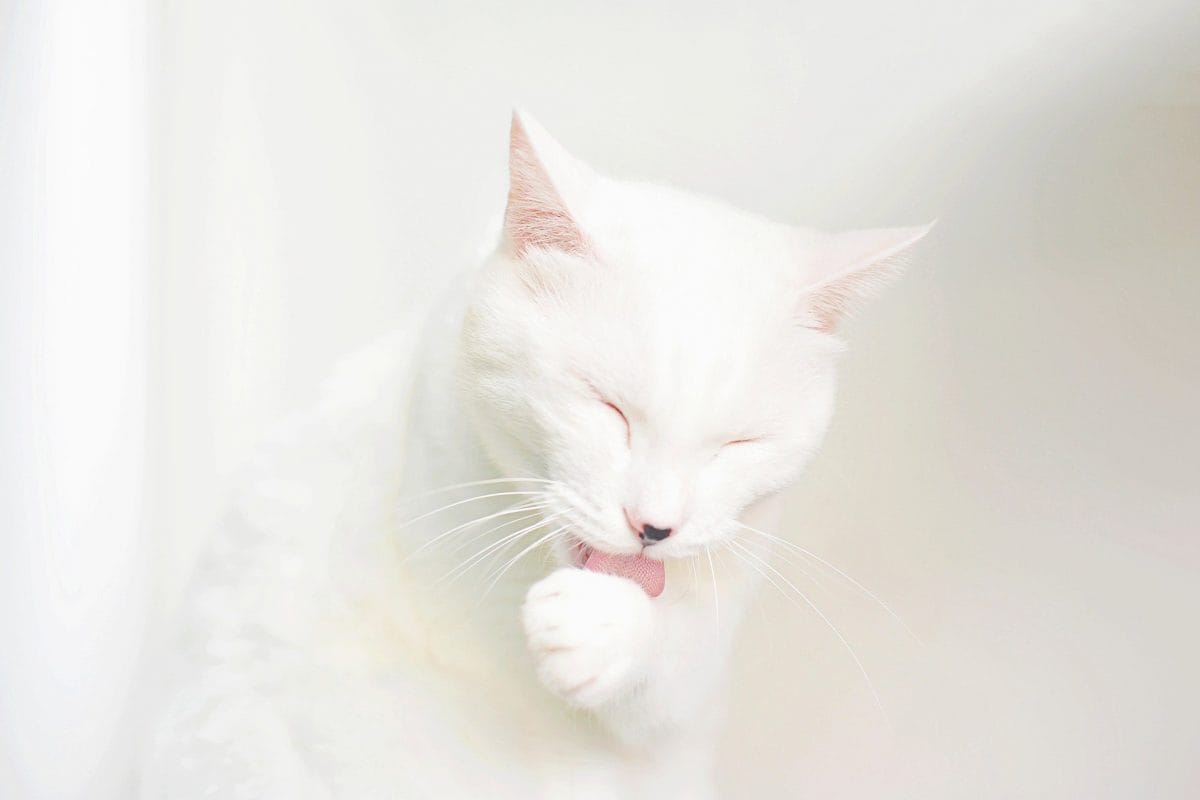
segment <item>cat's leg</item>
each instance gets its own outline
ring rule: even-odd
[[[529,646],[543,684],[570,704],[584,708],[599,709],[632,690],[647,678],[656,653],[655,639],[658,632],[658,612],[653,602],[638,585],[625,578],[566,566],[530,587],[523,610],[523,620]]]
[[[527,640],[542,682],[571,705],[592,710],[616,733],[631,744],[661,736],[689,724],[711,694],[725,662],[728,637],[721,632],[711,604],[670,597],[651,599],[636,583],[620,577],[574,568],[561,568],[530,588],[523,612]],[[725,612],[731,621],[739,615],[732,606]]]
[[[571,705],[592,712],[625,748],[627,770],[624,796],[631,798],[684,797],[701,799],[713,797],[712,754],[723,709],[716,691],[727,662],[735,624],[742,615],[746,592],[724,592],[714,583],[692,586],[682,597],[666,593],[652,600],[638,584],[624,578],[577,568],[562,568],[535,584],[528,593],[523,613],[528,644],[542,682]],[[721,597],[719,613],[710,598]]]

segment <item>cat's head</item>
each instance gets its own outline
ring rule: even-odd
[[[596,550],[664,558],[691,556],[731,535],[739,513],[754,501],[791,483],[817,447],[830,419],[834,393],[835,329],[850,304],[897,272],[899,256],[926,232],[926,227],[884,229],[827,235],[773,222],[717,202],[659,186],[603,178],[563,150],[536,122],[518,111],[512,122],[509,195],[502,240],[474,285],[464,331],[464,388],[488,453],[508,476],[532,476],[556,481],[548,513],[560,513],[575,539]]]

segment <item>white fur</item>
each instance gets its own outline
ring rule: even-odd
[[[146,797],[702,798],[711,795],[710,754],[721,719],[720,683],[734,632],[758,573],[708,555],[738,536],[737,520],[770,531],[778,514],[777,498],[818,445],[832,410],[837,342],[830,334],[851,299],[895,270],[895,256],[925,232],[916,228],[831,236],[791,228],[669,189],[602,178],[570,156],[526,116],[515,116],[509,214],[496,252],[420,324],[379,343],[348,363],[318,408],[289,424],[262,453],[195,583],[186,639],[145,772]],[[653,600],[627,579],[578,569],[576,544],[619,554],[642,550],[626,516],[676,531],[645,552],[666,561],[666,591]],[[502,574],[487,571],[489,553],[502,563],[523,552]],[[445,490],[445,486],[504,478],[527,478]],[[538,504],[518,513],[511,507],[527,499]]]

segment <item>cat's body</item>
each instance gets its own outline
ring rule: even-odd
[[[790,278],[785,251],[794,240],[798,262],[817,238],[655,187],[598,181],[532,124],[514,120],[512,187],[504,239],[479,273],[462,279],[426,317],[348,362],[317,409],[287,425],[251,468],[239,498],[196,582],[179,682],[155,735],[144,783],[146,797],[631,798],[712,796],[711,754],[721,717],[720,684],[741,611],[766,570],[765,539],[740,539],[737,559],[711,556],[741,529],[775,530],[778,496],[820,440],[832,402],[832,319],[871,269],[919,237],[920,230],[878,235],[856,248],[840,242],[838,271],[822,276],[813,257]],[[604,262],[626,274],[582,276]],[[627,571],[645,568],[649,584]]]
[[[220,786],[218,796],[443,798],[502,797],[626,798],[655,795],[654,789],[690,781],[687,797],[703,797],[708,777],[707,756],[718,708],[679,746],[668,737],[651,748],[624,745],[587,715],[555,699],[537,680],[519,621],[525,589],[548,570],[543,557],[526,558],[480,602],[486,571],[475,570],[473,583],[432,584],[487,542],[451,554],[432,547],[403,566],[397,562],[432,537],[472,518],[497,513],[512,504],[509,497],[488,498],[403,527],[404,520],[419,513],[403,499],[444,486],[499,477],[483,458],[460,460],[459,454],[483,454],[468,428],[451,423],[456,415],[447,333],[461,314],[458,290],[417,330],[401,331],[351,359],[329,385],[325,403],[284,427],[249,469],[237,501],[196,584],[184,680],[159,735],[146,784],[147,797],[207,797],[209,786]],[[430,495],[429,509],[508,486],[486,486]],[[730,585],[719,588],[726,635],[733,633],[738,604]],[[712,609],[711,576],[701,579],[700,609]]]

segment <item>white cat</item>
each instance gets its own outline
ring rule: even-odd
[[[897,271],[898,256],[927,231],[922,227],[826,235],[782,225],[668,188],[601,178],[568,154],[527,116],[517,112],[511,130],[510,189],[503,233],[494,253],[420,324],[370,348],[346,365],[318,409],[290,423],[261,455],[195,583],[187,639],[144,774],[144,797],[353,798],[711,798],[711,755],[722,714],[720,685],[733,635],[752,591],[770,573],[768,532],[776,530],[779,491],[795,479],[827,428],[834,397],[835,328],[850,302]]]

